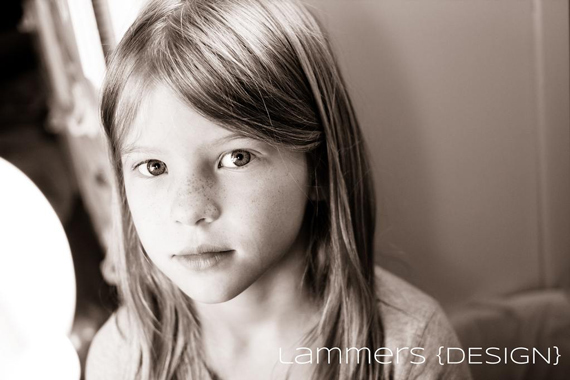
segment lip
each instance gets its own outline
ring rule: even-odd
[[[197,246],[189,249],[184,250],[174,256],[180,256],[199,255],[209,253],[219,253],[228,252],[233,250],[229,248],[221,246],[209,244],[201,244]]]
[[[175,254],[173,258],[187,268],[193,271],[202,271],[213,267],[217,265],[222,261],[230,257],[234,250],[219,246],[204,244],[191,249],[185,250],[177,254]]]

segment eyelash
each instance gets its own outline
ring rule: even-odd
[[[247,153],[250,157],[250,161],[242,166],[237,166],[230,169],[237,170],[244,168],[250,164],[254,160],[258,157],[252,152],[248,150],[244,149],[236,149],[229,152],[222,154],[218,160],[217,168],[222,168],[222,162],[225,157],[233,153],[238,152],[243,152]],[[154,159],[150,159],[137,163],[132,168],[133,171],[139,169],[143,165],[148,165],[148,163],[152,161],[156,161],[161,163],[166,166],[165,172],[168,173],[168,168],[164,162],[160,160]],[[153,177],[157,177],[163,174],[162,172],[160,175],[155,176],[151,175],[146,175],[141,173],[143,176],[151,178]]]
[[[236,170],[238,170],[244,168],[249,165],[252,161],[256,159],[257,157],[254,153],[248,150],[244,149],[236,149],[229,152],[227,152],[221,155],[219,161],[218,159],[218,163],[217,167],[220,168],[225,167],[222,164],[223,159],[227,156],[237,152],[242,152],[247,153],[250,157],[250,159],[247,163],[242,166],[237,166],[229,169]]]
[[[138,169],[141,174],[142,175],[148,178],[157,177],[165,173],[168,173],[168,169],[167,165],[163,161],[155,159],[148,159],[134,165],[133,167],[133,171]],[[155,176],[151,174],[149,175],[144,174],[140,171],[140,167],[144,166],[142,165],[147,165],[148,167],[148,163],[154,161],[162,163],[165,167],[165,172]]]

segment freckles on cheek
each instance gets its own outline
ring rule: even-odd
[[[252,199],[250,204],[251,210],[257,210],[257,217],[262,220],[263,220],[266,225],[272,225],[279,224],[277,222],[283,214],[285,210],[282,204],[282,200],[284,195],[282,189],[271,189],[271,191],[267,191]]]
[[[268,223],[279,226],[292,221],[288,218],[294,217],[305,206],[303,189],[301,188],[302,184],[297,183],[287,173],[279,178],[273,178],[267,182],[268,186],[265,186],[260,195],[254,200],[252,206],[262,209]]]
[[[237,229],[245,228],[253,232],[257,226],[266,226],[274,224],[275,218],[280,216],[282,211],[279,206],[280,199],[283,197],[283,190],[274,179],[274,176],[264,176],[263,178],[259,177],[235,184],[224,193],[222,202],[224,206],[221,208],[234,218]]]

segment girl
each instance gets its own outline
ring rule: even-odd
[[[122,207],[122,248],[117,263],[123,307],[103,326],[91,346],[86,379],[346,379],[469,378],[463,365],[438,365],[437,347],[459,347],[454,334],[436,303],[404,282],[373,265],[373,235],[375,224],[374,194],[363,140],[351,102],[323,31],[306,8],[293,1],[249,0],[151,0],[118,46],[110,63],[102,101],[102,122],[109,139]]]

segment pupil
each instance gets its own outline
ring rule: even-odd
[[[151,174],[158,174],[156,175],[162,174],[163,170],[164,172],[163,168],[162,163],[158,161],[152,161],[148,163],[148,169]]]
[[[232,161],[235,165],[239,166],[243,166],[249,163],[250,159],[250,154],[247,152],[240,151],[242,152],[236,152],[232,154]]]

